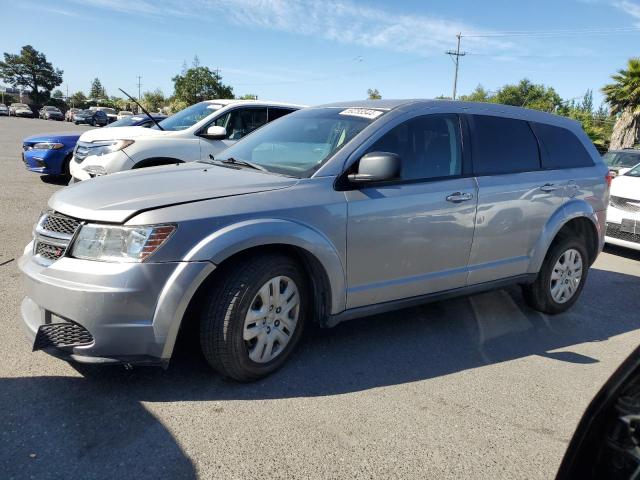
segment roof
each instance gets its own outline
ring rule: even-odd
[[[208,103],[224,105],[239,104],[253,104],[257,106],[268,106],[266,105],[289,107],[304,108],[308,105],[296,104],[292,103],[275,101],[263,100],[252,100],[230,99],[213,99],[211,100],[205,100],[204,102]]]
[[[525,108],[501,104],[481,102],[470,102],[434,99],[382,99],[380,100],[359,100],[355,101],[341,102],[319,105],[320,108],[334,107],[339,108],[366,108],[373,109],[392,110],[405,107],[449,107],[457,109],[468,109],[470,113],[475,113],[488,112],[511,117],[523,119],[531,121],[536,121],[559,125],[565,124],[575,126],[580,125],[577,121],[554,114]]]

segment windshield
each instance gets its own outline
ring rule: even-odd
[[[640,177],[640,164],[637,165],[625,174],[625,176]]]
[[[605,164],[610,167],[621,167],[625,168],[632,167],[640,163],[640,151],[634,151],[630,152],[607,152],[603,157]]]
[[[123,118],[112,123],[107,126],[110,127],[115,127],[134,126],[140,123],[144,118],[148,119],[148,117],[132,116],[127,116]]]
[[[90,110],[81,110],[83,111],[79,112],[80,114],[85,115],[93,115],[94,112]]]
[[[175,131],[187,129],[206,117],[210,115],[215,111],[223,107],[223,105],[205,102],[201,102],[182,110],[160,122],[160,124],[164,130],[168,130]]]
[[[28,108],[28,105],[19,103],[17,104],[12,105],[16,108]]]
[[[247,161],[258,165],[269,171],[299,177],[309,177],[324,163],[383,112],[375,110],[366,110],[374,113],[368,117],[362,116],[361,110],[350,109],[324,108],[298,111],[266,125],[222,152],[215,160],[225,160],[231,158],[240,161]]]
[[[105,112],[107,114],[116,114],[116,112],[114,109],[106,107],[99,107],[98,110],[101,111]]]
[[[58,108],[54,107],[46,107],[44,108],[48,111],[59,111]]]

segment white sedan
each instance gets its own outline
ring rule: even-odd
[[[605,242],[633,249],[640,250],[640,163],[624,174],[616,177],[612,182],[609,206],[607,212],[607,225]]]

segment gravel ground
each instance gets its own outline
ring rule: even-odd
[[[0,470],[3,479],[42,478],[182,478],[361,478],[552,479],[575,427],[586,405],[615,368],[640,343],[640,254],[609,247],[593,266],[582,298],[571,312],[551,318],[525,308],[518,289],[503,290],[349,322],[327,331],[312,332],[285,368],[267,379],[247,386],[225,382],[209,371],[196,348],[184,343],[168,370],[141,368],[129,371],[119,368],[76,369],[41,352],[32,353],[21,332],[19,313],[22,289],[15,261],[30,238],[31,228],[47,199],[64,182],[25,171],[20,159],[20,141],[25,135],[49,131],[79,129],[71,124],[0,117],[0,203],[3,209],[0,226],[1,332],[0,391]]]

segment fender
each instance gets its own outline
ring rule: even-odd
[[[593,223],[598,233],[599,243],[600,248],[602,247],[603,237],[603,233],[600,228],[597,215],[592,206],[586,201],[579,199],[571,199],[555,211],[548,221],[533,247],[530,253],[530,261],[528,273],[538,274],[547,252],[554,239],[563,226],[573,219],[582,217],[587,218]]]
[[[331,289],[331,304],[328,313],[336,313],[346,308],[346,277],[343,263],[336,249],[330,240],[323,234],[308,226],[289,220],[265,218],[248,220],[227,226],[213,233],[202,240],[185,255],[184,261],[208,261],[218,265],[231,256],[249,248],[267,245],[281,244],[295,246],[303,249],[315,257],[325,270]]]

